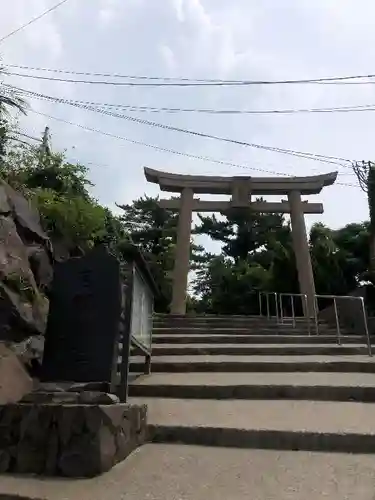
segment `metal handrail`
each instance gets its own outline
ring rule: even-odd
[[[372,347],[371,340],[368,327],[366,311],[363,297],[348,296],[326,295],[315,295],[315,322],[317,333],[319,332],[318,311],[317,303],[317,299],[321,298],[324,299],[333,299],[336,326],[337,338],[338,345],[342,345],[342,338],[341,329],[339,321],[339,316],[336,299],[359,300],[361,301],[361,309],[363,318],[366,340],[368,351],[369,356],[372,356]]]
[[[120,367],[120,384],[118,394],[122,402],[126,402],[128,397],[129,380],[130,356],[131,348],[135,348],[135,352],[144,356],[144,366],[143,373],[148,376],[151,372],[152,340],[152,331],[154,292],[149,282],[145,279],[146,273],[135,261],[129,262],[126,283],[125,301],[124,328],[121,344],[122,349]]]
[[[260,316],[263,316],[262,312],[263,310],[262,306],[263,304],[263,297],[265,297],[266,303],[267,318],[269,319],[271,318],[270,309],[270,304],[269,297],[271,296],[275,297],[275,305],[276,317],[278,321],[278,301],[277,296],[278,296],[277,292],[260,292],[259,295],[259,306]]]
[[[316,334],[319,335],[319,323],[318,316],[319,312],[318,303],[318,299],[332,299],[333,301],[338,345],[342,345],[342,334],[339,319],[339,312],[337,306],[337,299],[361,300],[361,311],[363,318],[363,322],[365,333],[367,347],[369,356],[373,356],[371,340],[368,325],[365,305],[363,297],[331,295],[314,295],[314,306],[313,317],[315,325]],[[289,297],[290,299],[293,327],[296,327],[296,322],[295,305],[294,301],[295,297],[302,297],[306,311],[308,311],[308,299],[307,294],[297,294],[270,292],[259,292],[259,302],[260,316],[262,316],[263,297],[265,297],[267,306],[267,318],[271,318],[270,312],[269,299],[270,296],[274,296],[276,303],[276,317],[278,323],[283,322],[284,317],[283,312],[283,298]],[[311,335],[310,314],[307,318],[308,324],[308,334]]]
[[[300,297],[304,304],[304,310],[307,310],[308,305],[307,294],[297,293],[296,294],[290,293],[280,293],[279,296],[279,306],[280,310],[279,315],[280,320],[282,323],[284,318],[283,311],[283,300],[284,296],[285,298],[289,297],[290,299],[291,308],[292,316],[292,322],[294,329],[296,325],[295,303],[294,301],[295,297]],[[308,331],[309,337],[311,334],[310,321],[308,318]]]

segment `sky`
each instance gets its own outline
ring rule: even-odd
[[[68,0],[65,4],[0,44],[0,55],[4,64],[78,71],[138,75],[214,79],[273,80],[315,78],[375,73],[375,3],[371,0]],[[47,124],[50,128],[53,148],[66,151],[68,157],[90,167],[90,178],[95,184],[94,195],[102,203],[114,209],[116,203],[125,204],[144,194],[152,196],[159,194],[157,186],[145,182],[143,166],[179,173],[238,176],[265,176],[274,171],[282,175],[310,175],[339,170],[338,182],[355,186],[336,185],[309,199],[324,202],[325,214],[308,217],[308,227],[316,220],[333,227],[367,219],[366,195],[359,189],[350,167],[323,163],[151,127],[59,104],[30,99],[32,110],[74,123],[93,128],[127,139],[181,152],[235,163],[242,167],[232,167],[189,158],[106,136],[30,112],[19,122],[22,131],[39,137]],[[375,103],[375,85],[286,85],[227,87],[118,87],[107,85],[90,85],[38,80],[8,75],[3,82],[26,89],[62,98],[142,106],[255,110],[363,105]],[[189,113],[174,114],[129,112],[131,116],[148,119],[164,124],[237,140],[355,160],[375,160],[375,113],[370,112],[278,115],[209,115]],[[0,38],[55,4],[58,0],[15,0],[9,9],[9,0],[0,0]],[[9,71],[56,77],[74,78],[74,75],[63,75],[10,68]]]

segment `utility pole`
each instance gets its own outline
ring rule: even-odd
[[[43,134],[41,148],[41,153],[46,155],[50,155],[51,151],[50,146],[50,137],[49,128],[50,127],[46,126]]]

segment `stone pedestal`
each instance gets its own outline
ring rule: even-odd
[[[73,404],[34,404],[20,403],[0,406],[0,472],[73,477],[77,478],[93,477],[110,470],[113,466],[122,461],[136,448],[145,442],[147,433],[146,426],[147,407],[124,404],[95,405]]]

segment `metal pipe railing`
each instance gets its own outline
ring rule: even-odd
[[[363,315],[365,333],[366,337],[368,352],[370,358],[373,354],[372,353],[372,345],[369,331],[368,327],[367,316],[365,305],[363,297],[359,297],[361,301],[361,307]]]
[[[308,307],[308,299],[307,294],[300,294],[269,292],[259,292],[259,304],[260,316],[263,316],[263,309],[264,299],[266,302],[266,308],[267,318],[271,319],[270,296],[274,297],[276,306],[276,318],[278,323],[283,323],[285,318],[291,319],[294,328],[296,325],[296,316],[295,297],[301,298],[304,315],[307,319],[308,333],[310,337],[311,333],[311,319]],[[367,348],[369,356],[373,356],[372,349],[372,345],[367,320],[367,316],[363,297],[331,295],[314,295],[314,302],[313,321],[314,321],[316,334],[319,335],[319,314],[318,299],[329,299],[333,301],[333,307],[337,338],[337,344],[341,346],[343,338],[340,322],[340,315],[337,302],[339,299],[360,301],[360,313],[363,319],[363,324]],[[290,301],[291,317],[284,316],[284,303],[287,297]]]
[[[337,299],[352,300],[358,300],[361,302],[360,307],[362,315],[366,341],[369,356],[372,356],[372,347],[371,340],[368,327],[366,309],[365,310],[364,299],[361,297],[347,296],[325,295],[315,295],[315,320],[317,328],[317,331],[319,331],[319,324],[318,317],[319,309],[317,305],[317,299],[332,299],[333,303],[335,319],[337,336],[337,341],[338,345],[342,345],[342,336],[340,323],[339,318],[339,312],[337,306]]]
[[[274,297],[275,303],[275,315],[278,320],[278,305],[277,292],[260,292],[259,295],[259,306],[260,316],[263,316],[263,299],[265,299],[266,303],[266,307],[267,317],[269,320],[272,316],[271,315],[270,300],[270,296]]]
[[[280,309],[279,316],[281,323],[284,319],[284,315],[283,298],[289,297],[290,301],[291,311],[292,316],[291,316],[293,327],[297,326],[296,325],[295,297],[301,297],[302,307],[304,311],[307,310],[307,294],[303,294],[281,293],[279,296],[279,311]],[[308,329],[309,337],[311,334],[310,321],[308,318]]]

